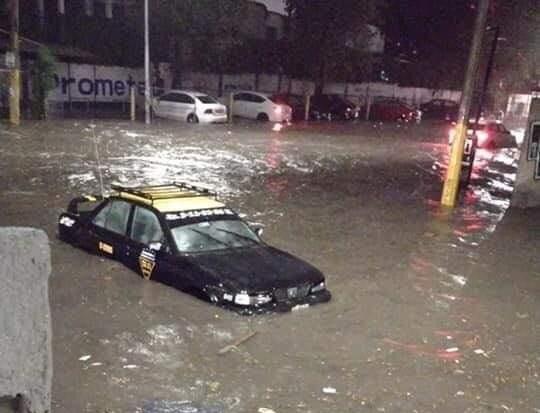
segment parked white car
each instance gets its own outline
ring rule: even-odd
[[[287,122],[291,121],[292,115],[292,108],[285,104],[273,101],[269,95],[262,93],[247,91],[238,91],[233,94],[232,112],[234,116],[244,117],[261,121],[282,122]]]
[[[192,123],[214,123],[227,121],[227,110],[226,106],[220,103],[213,97],[201,92],[182,90],[170,90],[154,100],[153,109],[156,116],[164,118],[183,120]]]

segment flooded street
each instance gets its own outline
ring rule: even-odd
[[[276,412],[320,413],[371,412],[540,412],[540,211],[508,210],[519,154],[517,149],[478,150],[472,184],[463,194],[460,207],[451,216],[440,211],[439,198],[448,154],[446,126],[434,124],[407,125],[335,124],[292,125],[279,128],[270,124],[196,125],[162,121],[148,127],[140,123],[75,121],[29,122],[17,129],[0,129],[0,172],[2,177],[0,225],[42,227],[50,237],[53,265],[50,289],[53,323],[53,413]],[[309,261],[324,272],[333,297],[331,302],[284,314],[241,316],[157,283],[147,282],[120,264],[71,247],[55,238],[57,217],[73,196],[100,192],[100,180],[106,191],[112,182],[130,185],[186,181],[210,188],[250,222],[264,225],[264,241]],[[222,355],[219,350],[253,331],[255,336]]]

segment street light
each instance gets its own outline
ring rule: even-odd
[[[145,99],[145,124],[151,124],[150,109],[151,98],[150,83],[150,62],[149,39],[149,11],[148,0],[144,0],[144,60],[145,82],[145,89],[144,93]]]

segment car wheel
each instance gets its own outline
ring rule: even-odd
[[[257,115],[257,119],[258,121],[267,122],[269,121],[269,118],[267,114],[265,113],[261,113]]]
[[[198,117],[194,114],[190,114],[187,118],[187,122],[190,123],[198,123],[199,121]]]

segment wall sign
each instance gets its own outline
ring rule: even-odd
[[[144,73],[142,69],[137,69],[109,66],[99,66],[79,64],[61,63],[57,63],[54,78],[56,84],[54,89],[49,93],[48,98],[51,101],[63,102],[76,101],[117,102],[129,102],[130,88],[135,88],[136,93],[140,95],[144,95]]]
[[[540,147],[540,121],[530,123],[529,136],[529,143],[527,159],[530,160],[538,160],[538,154]]]

